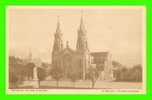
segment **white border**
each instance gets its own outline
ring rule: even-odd
[[[6,6],[6,45],[6,69],[6,94],[145,94],[146,92],[146,76],[147,78],[146,69],[147,65],[146,64],[146,16],[146,7],[144,6]],[[119,92],[124,90],[124,89],[90,89],[80,89],[82,90],[76,89],[45,89],[15,89],[9,89],[8,85],[8,80],[9,72],[8,74],[9,69],[9,65],[8,61],[9,55],[9,38],[8,34],[9,32],[8,28],[9,18],[8,19],[9,14],[9,10],[12,9],[78,9],[82,10],[89,9],[99,9],[97,10],[104,9],[125,9],[136,10],[140,9],[138,8],[143,9],[143,67],[143,88],[142,90],[134,89],[125,89],[125,90],[130,92]],[[113,92],[110,92],[111,91]]]

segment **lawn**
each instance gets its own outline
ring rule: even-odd
[[[99,89],[142,89],[142,82],[111,82],[101,81],[97,81],[94,88]],[[59,83],[59,87],[57,88],[62,89],[62,88],[66,89],[64,88],[69,89],[91,89],[91,82],[89,81],[79,81],[75,82],[75,84],[69,81],[60,81]],[[42,81],[41,84],[40,88],[45,89],[52,89],[56,88],[57,89],[56,85],[56,81]],[[23,88],[23,89],[27,88],[31,89],[33,84],[33,81],[24,81],[23,84],[19,85],[19,88]]]

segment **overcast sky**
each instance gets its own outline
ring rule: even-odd
[[[29,50],[31,50],[34,58],[39,58],[43,60],[43,61],[47,61],[51,62],[51,55],[54,37],[54,35],[56,28],[57,20],[57,16],[60,16],[61,30],[63,34],[64,47],[66,44],[67,39],[71,48],[74,49],[76,48],[77,32],[80,22],[82,8],[83,10],[83,17],[85,25],[87,32],[89,47],[90,51],[109,51],[112,55],[114,60],[118,61],[124,65],[129,66],[142,63],[143,42],[144,28],[143,30],[144,22],[143,23],[144,15],[144,11],[143,7],[85,7],[72,7],[74,8],[66,7],[40,7],[42,8],[34,7],[10,7],[8,10],[8,19],[9,51],[10,55],[13,55],[21,57],[27,57]]]

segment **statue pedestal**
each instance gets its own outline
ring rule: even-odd
[[[32,83],[33,88],[39,88],[39,80],[37,79],[38,80],[33,80],[33,85]]]

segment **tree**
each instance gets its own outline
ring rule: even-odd
[[[128,81],[128,78],[127,80],[128,76],[128,69],[125,67],[124,66],[121,70],[120,79],[122,81]]]
[[[88,77],[91,81],[92,85],[91,84],[92,88],[94,88],[94,87],[99,75],[98,76],[98,72],[96,68],[93,68],[92,65],[89,69]]]
[[[9,78],[10,88],[17,88],[19,84],[21,84],[23,80],[24,75],[23,77],[24,66],[22,60],[13,56],[10,56],[9,59]]]
[[[16,74],[11,72],[9,72],[9,84],[10,82],[9,88],[17,88],[18,84],[18,78]]]
[[[35,64],[31,62],[29,63],[27,63],[25,67],[25,71],[27,71],[25,73],[28,80],[32,79],[33,77],[33,69],[35,66]]]
[[[73,86],[75,89],[75,83],[78,78],[79,80],[79,78],[78,74],[74,68],[71,68],[69,72],[68,78],[70,78],[71,82],[72,80]]]
[[[38,67],[37,69],[38,81],[39,87],[42,85],[40,84],[42,80],[43,81],[44,80],[46,76],[46,72],[44,68],[42,68]]]
[[[63,76],[63,71],[60,67],[56,66],[53,66],[52,70],[51,68],[51,74],[52,78],[56,80],[56,86],[59,87],[59,81]]]
[[[114,76],[115,74],[116,81],[127,81],[138,82],[142,81],[142,66],[140,65],[136,65],[131,68],[126,68],[128,67],[124,66],[123,67],[118,69],[114,71]]]
[[[112,64],[114,68],[121,68],[123,65],[120,63],[116,61],[112,61]]]
[[[142,80],[142,66],[140,64],[138,65],[133,66],[132,71],[133,73],[132,74],[133,80],[137,82],[141,82]]]

